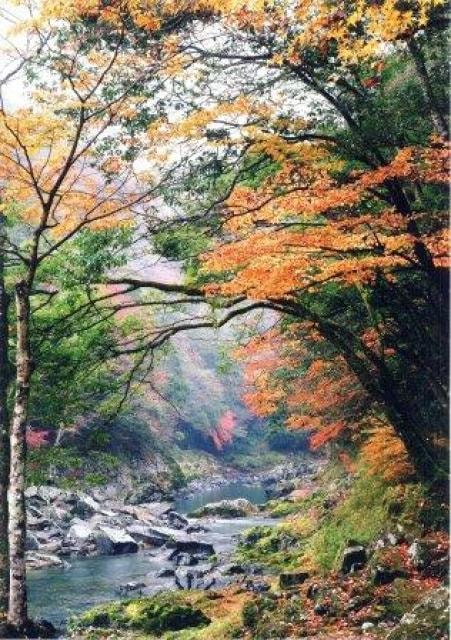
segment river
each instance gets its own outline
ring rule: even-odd
[[[28,577],[30,612],[32,617],[45,618],[57,626],[62,625],[71,615],[79,613],[97,604],[117,599],[119,586],[129,582],[151,582],[152,586],[146,592],[158,591],[163,588],[174,588],[173,580],[156,578],[156,573],[163,567],[155,549],[155,557],[146,551],[135,554],[114,556],[102,556],[70,560],[70,568],[52,568],[30,571]],[[187,513],[208,503],[223,499],[243,497],[256,504],[265,502],[267,498],[262,485],[245,485],[236,481],[213,489],[203,491],[175,501],[174,508],[181,513]],[[204,538],[212,543],[217,553],[223,554],[231,551],[236,543],[236,536],[246,529],[259,524],[268,524],[272,522],[266,518],[256,516],[247,518],[209,520],[207,524],[209,531]]]

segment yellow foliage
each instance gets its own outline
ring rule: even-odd
[[[409,460],[408,454],[402,441],[396,434],[390,425],[383,425],[372,429],[368,439],[362,448],[362,457],[366,464],[371,475],[379,476],[388,481],[401,481],[407,479],[412,475],[414,470]]]

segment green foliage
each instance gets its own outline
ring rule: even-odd
[[[310,434],[305,430],[290,431],[282,424],[275,422],[270,422],[265,435],[266,440],[270,448],[277,451],[294,453],[295,452],[308,451],[309,447],[309,440]]]
[[[69,489],[104,485],[118,469],[120,462],[117,456],[106,452],[92,451],[83,454],[74,446],[67,447],[57,446],[44,446],[39,448],[30,450],[27,459],[27,480],[29,485],[39,485],[51,482],[62,488]]]

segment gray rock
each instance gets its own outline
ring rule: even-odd
[[[170,511],[167,515],[168,522],[169,526],[173,527],[177,529],[182,529],[186,528],[189,524],[189,520],[185,517],[175,511]]]
[[[206,577],[210,569],[201,567],[197,567],[195,568],[180,568],[175,571],[174,577],[176,586],[180,589],[188,590],[193,589],[209,589],[215,582],[210,578],[206,580]]]
[[[89,517],[97,513],[101,510],[101,506],[98,502],[88,495],[80,495],[75,505],[74,512],[79,516],[83,518]]]
[[[94,528],[87,522],[76,519],[73,523],[68,532],[68,537],[75,541],[82,542],[82,543],[88,540],[93,538],[94,532]]]
[[[162,546],[173,538],[166,528],[158,528],[149,526],[142,524],[132,524],[126,528],[127,533],[137,542],[141,542],[147,545],[154,546]]]
[[[53,554],[43,553],[36,551],[31,551],[26,553],[26,557],[27,567],[31,569],[39,569],[51,567],[56,567],[63,566],[64,562],[57,556]]]
[[[165,578],[174,577],[175,575],[175,570],[171,568],[164,568],[159,571],[156,575],[157,578]]]
[[[189,538],[183,539],[181,538],[173,540],[167,542],[167,546],[174,549],[171,560],[181,553],[195,554],[204,557],[210,556],[216,554],[212,544],[190,539]]]
[[[428,555],[426,547],[417,540],[415,540],[410,546],[407,551],[407,553],[411,561],[413,566],[418,569],[425,567],[428,559]]]
[[[111,555],[117,555],[129,553],[136,553],[138,550],[138,545],[132,537],[124,530],[100,525],[94,534],[95,538],[96,546],[100,554]]]
[[[34,551],[38,550],[40,545],[38,539],[35,535],[30,532],[28,532],[26,538],[26,543],[25,547],[26,551]]]

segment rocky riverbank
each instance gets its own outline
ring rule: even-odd
[[[30,569],[58,566],[69,567],[71,558],[90,557],[98,555],[115,555],[162,548],[169,549],[168,556],[170,561],[175,560],[177,565],[191,566],[216,553],[208,538],[208,526],[201,522],[193,521],[176,511],[169,500],[148,502],[122,501],[110,497],[112,491],[96,489],[89,494],[61,489],[53,486],[28,487],[26,493],[28,526],[27,545],[27,562]],[[265,488],[268,498],[288,494],[317,471],[317,465],[305,462],[276,468],[263,473],[253,475],[235,474],[232,479],[221,476],[193,482],[181,491],[180,495],[184,497],[232,482],[246,484],[261,483]],[[252,505],[246,500],[225,501],[202,512],[196,516],[243,517],[260,513],[264,508]],[[187,553],[192,554],[191,558],[183,557]]]

